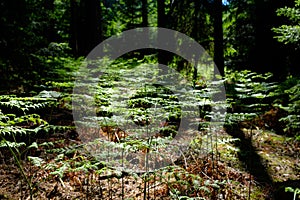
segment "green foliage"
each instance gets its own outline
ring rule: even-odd
[[[28,160],[34,165],[39,167],[42,166],[43,162],[44,164],[45,162],[42,158],[30,156],[28,156]]]
[[[31,143],[31,142],[40,137],[44,138],[51,134],[56,133],[61,133],[66,132],[75,128],[68,126],[63,126],[51,125],[47,120],[52,117],[51,114],[59,106],[59,102],[61,98],[61,93],[54,91],[42,91],[41,93],[33,97],[17,97],[13,95],[4,95],[0,96],[0,135],[7,140],[11,141]]]
[[[168,184],[169,194],[173,199],[192,199],[196,196],[200,198],[217,198],[219,194],[225,195],[225,191],[234,181],[230,179],[225,168],[213,168],[219,164],[204,158],[198,159],[211,138],[210,134],[206,134],[212,124],[209,119],[214,114],[210,107],[214,106],[227,108],[227,102],[215,102],[213,96],[219,92],[217,85],[224,82],[207,80],[203,86],[187,92],[185,101],[178,101],[181,96],[168,87],[160,85],[150,84],[147,78],[149,74],[159,75],[155,68],[149,73],[149,67],[157,61],[149,58],[141,60],[136,59],[118,60],[113,63],[107,62],[97,68],[92,69],[95,73],[101,75],[95,85],[92,99],[94,99],[97,107],[97,117],[89,119],[86,126],[92,128],[90,121],[97,121],[102,127],[109,126],[115,131],[129,123],[140,123],[142,128],[138,131],[133,129],[128,131],[130,134],[116,142],[108,141],[101,143],[102,147],[115,148],[124,150],[124,155],[131,153],[140,153],[144,151],[158,151],[162,148],[167,147],[168,143],[177,132],[177,127],[173,124],[151,129],[155,133],[160,133],[162,137],[151,137],[147,140],[135,138],[139,134],[145,134],[147,130],[147,121],[160,122],[160,117],[169,122],[179,120],[183,115],[196,114],[182,111],[196,104],[201,111],[195,115],[201,120],[192,123],[204,125],[201,130],[206,135],[193,139],[190,143],[191,156],[198,161],[194,167],[197,171],[190,172],[175,167],[167,173],[172,174],[172,180],[162,176],[162,180]],[[1,135],[5,139],[0,144],[1,148],[17,148],[23,155],[24,149],[37,150],[44,148],[47,157],[28,155],[28,160],[35,166],[46,171],[50,178],[54,178],[62,184],[76,173],[88,174],[96,172],[102,175],[113,172],[105,161],[100,162],[96,159],[107,158],[107,153],[113,158],[113,152],[107,152],[99,147],[97,152],[91,156],[87,148],[99,145],[99,140],[93,141],[87,144],[72,143],[67,145],[66,140],[47,142],[40,144],[32,142],[38,137],[35,133],[55,134],[62,137],[75,127],[51,125],[44,117],[43,112],[48,109],[65,108],[61,104],[62,98],[69,102],[71,97],[65,93],[74,85],[70,82],[48,81],[47,86],[54,90],[44,90],[34,97],[19,97],[6,95],[0,96],[1,110],[0,117]],[[227,116],[227,123],[232,124],[236,122],[248,120],[268,110],[275,99],[280,103],[279,98],[283,98],[282,93],[289,94],[289,101],[295,103],[299,98],[298,79],[289,79],[283,85],[269,81],[271,74],[260,74],[244,70],[246,71],[227,71],[226,80],[226,86],[228,90],[228,101],[234,110]],[[222,145],[228,154],[236,154],[240,150],[227,144],[238,141],[235,139],[221,140],[218,137],[218,144]],[[17,138],[20,134],[31,138],[31,142],[19,141],[13,139],[7,140],[6,135],[11,135]],[[203,177],[203,170],[209,170],[205,172],[209,177],[219,172],[212,173],[209,169],[220,169],[223,175],[212,178]],[[214,154],[214,146],[205,148],[206,153]],[[128,86],[131,90],[129,96],[123,92]],[[122,177],[122,173],[115,172],[118,178]],[[87,129],[84,133],[89,134],[92,129]],[[114,117],[113,113],[123,113]],[[299,106],[294,108],[298,113]],[[199,165],[204,167],[197,169]],[[162,110],[153,109],[158,107]],[[164,111],[161,115],[159,111]]]
[[[226,83],[227,93],[227,101],[230,105],[230,110],[231,114],[227,114],[226,125],[238,123],[236,122],[248,121],[255,118],[260,120],[271,129],[274,128],[280,133],[284,133],[298,138],[300,127],[299,121],[300,101],[299,79],[291,76],[282,82],[273,82],[269,80],[273,75],[269,73],[265,74],[259,74],[248,70],[238,71],[231,71],[227,70],[226,75],[227,85]],[[254,126],[258,125],[252,122]],[[278,127],[274,127],[275,123]]]
[[[37,96],[38,97],[22,97],[10,96],[2,95],[4,96],[0,96],[0,109],[1,109],[3,113],[8,113],[6,114],[12,113],[20,116],[26,114],[37,113],[43,109],[45,109],[52,108],[56,103],[56,99],[51,97],[45,97],[45,98]]]
[[[289,96],[284,100],[278,102],[277,106],[286,111],[287,111],[288,115],[281,118],[281,121],[285,122],[286,126],[284,130],[287,133],[296,136],[300,135],[300,118],[299,114],[300,110],[300,80],[292,77],[289,77],[286,81],[282,83],[280,88],[278,92],[284,93],[285,94]]]
[[[25,181],[25,182],[29,189],[30,195],[30,199],[32,200],[33,198],[33,194],[34,184],[31,177],[26,174],[24,166],[22,164],[22,157],[27,154],[30,149],[34,149],[37,148],[37,145],[34,141],[31,145],[27,145],[23,142],[16,142],[16,140],[12,141],[14,142],[8,141],[3,137],[3,136],[1,132],[0,133],[0,140],[1,138],[0,144],[0,148],[7,148],[11,154],[20,172],[21,176]],[[37,159],[34,160],[37,161]]]
[[[48,91],[44,90],[34,97],[18,97],[14,95],[4,95],[0,96],[0,145],[1,151],[4,151],[8,160],[10,155],[14,158],[15,163],[19,170],[21,175],[20,177],[24,180],[29,190],[31,200],[33,197],[34,189],[37,185],[33,180],[36,173],[32,173],[29,177],[23,163],[26,158],[34,165],[41,168],[47,162],[41,157],[35,156],[40,154],[40,150],[42,147],[53,148],[54,143],[46,142],[39,144],[36,142],[41,139],[47,138],[52,134],[68,134],[69,131],[74,129],[74,127],[53,125],[49,124],[51,118],[51,114],[59,105],[59,101],[62,97],[62,93],[54,91]]]
[[[295,45],[299,47],[300,35],[300,2],[299,0],[295,0],[295,7],[287,7],[281,8],[277,10],[277,15],[287,17],[289,20],[290,24],[286,25],[282,25],[279,27],[271,29],[277,34],[275,37],[279,42],[283,42],[285,44],[297,44]]]
[[[142,1],[134,0],[121,0],[119,1],[104,2],[102,5],[103,15],[103,19],[105,22],[103,25],[104,32],[104,36],[107,38],[120,33],[126,30],[138,27],[141,27],[142,23]],[[157,26],[156,2],[152,0],[148,0],[147,3],[148,20],[149,26]]]
[[[249,113],[253,112],[254,113],[259,114],[266,111],[271,108],[269,104],[281,94],[279,93],[274,93],[278,86],[277,83],[271,82],[267,80],[272,77],[272,73],[260,74],[256,73],[249,70],[235,71],[231,71],[227,70],[226,75],[227,85],[226,85],[228,96],[227,100],[231,105],[232,111],[234,112]]]
[[[40,158],[36,158],[30,157],[34,165],[44,168],[45,170],[49,170],[51,177],[57,177],[61,180],[66,178],[68,175],[68,173],[79,172],[88,173],[93,170],[99,170],[104,166],[84,152],[84,145],[80,145],[74,144],[69,146],[65,146],[60,148],[53,148],[53,145],[60,145],[64,143],[64,140],[56,141],[55,144],[51,144],[52,148],[47,150],[47,152],[56,155],[53,162],[49,162],[47,163],[44,159]],[[42,145],[49,145],[49,142]]]
[[[2,29],[7,31],[0,34],[0,47],[3,53],[0,59],[0,73],[4,74],[1,86],[6,90],[5,84],[13,83],[20,86],[18,91],[25,92],[31,91],[31,97],[7,95],[0,96],[0,148],[11,152],[22,175],[32,192],[34,185],[25,173],[22,163],[24,156],[36,167],[43,168],[62,183],[71,173],[82,172],[86,174],[96,170],[99,174],[112,172],[104,162],[97,162],[87,153],[84,145],[67,145],[64,140],[39,144],[35,141],[53,134],[60,138],[65,138],[70,131],[74,131],[75,127],[51,124],[56,116],[61,116],[59,123],[65,120],[64,112],[72,110],[72,91],[74,84],[74,76],[81,72],[76,72],[83,63],[83,58],[73,58],[69,47],[70,12],[70,2],[66,0],[53,0],[53,4],[38,0],[33,1],[23,0],[17,8],[14,3],[2,2],[0,10],[3,15],[0,19]],[[151,67],[158,62],[154,55],[138,59],[132,56],[142,56],[141,52],[133,52],[112,63],[108,60],[91,69],[92,73],[101,75],[95,85],[91,99],[95,101],[97,118],[88,118],[89,122],[80,122],[90,128],[94,121],[104,127],[112,128],[115,132],[120,127],[135,123],[140,129],[128,129],[130,135],[115,142],[107,141],[105,146],[123,149],[124,153],[156,151],[167,146],[169,141],[177,134],[179,121],[186,116],[196,116],[198,121],[189,122],[198,125],[198,131],[206,133],[211,127],[210,119],[217,115],[223,114],[211,108],[229,108],[226,123],[230,125],[243,121],[248,121],[266,112],[275,106],[288,112],[280,120],[286,123],[285,131],[299,138],[300,124],[300,84],[298,79],[290,78],[282,84],[271,82],[271,73],[259,74],[249,70],[235,71],[227,70],[226,85],[228,95],[227,102],[218,102],[213,97],[220,93],[218,87],[224,80],[212,81],[212,70],[201,68],[195,78],[191,66],[186,65],[182,71],[189,82],[185,84],[191,87],[196,83],[195,90],[186,92],[185,96],[179,92],[174,94],[171,87],[153,84],[148,77],[165,78],[157,76],[160,71]],[[167,27],[180,31],[194,38],[211,53],[213,44],[212,13],[212,1],[184,1],[167,1],[166,15]],[[248,59],[255,40],[253,19],[254,1],[233,1],[223,16],[224,23],[225,55],[228,60],[242,63]],[[217,194],[221,192],[231,180],[218,177],[206,179],[201,176],[202,169],[196,173],[190,173],[185,170],[174,167],[171,171],[175,182],[162,178],[169,186],[171,199],[195,199],[192,194],[202,196],[196,199],[218,198]],[[124,30],[141,26],[142,22],[142,1],[133,0],[101,1],[103,30],[105,38],[119,33]],[[272,29],[278,34],[277,39],[285,43],[299,43],[300,0],[297,0],[295,8],[280,8],[277,15],[288,17],[292,24]],[[199,155],[204,145],[212,137],[208,134],[206,140],[198,136],[189,143],[191,151]],[[150,26],[157,26],[157,15],[156,0],[148,2],[148,17]],[[49,153],[49,157],[27,156],[31,150],[39,150],[46,147],[45,153]],[[237,141],[237,138],[224,141],[218,140],[220,144],[226,146],[228,152],[236,152],[240,150],[226,144]],[[136,136],[150,133],[147,126],[151,124],[156,124],[147,140],[137,139]],[[200,163],[207,169],[214,169],[215,162],[203,159]],[[183,112],[196,105],[200,112]],[[100,149],[98,154],[92,156],[99,158],[107,153]],[[180,60],[170,64],[175,70]],[[84,103],[77,105],[79,110],[84,109]],[[124,94],[125,89],[130,89],[130,96]],[[207,152],[214,154],[212,147],[208,147]],[[288,191],[298,193],[298,189],[287,189]],[[97,141],[93,141],[87,145],[98,145]],[[87,129],[85,133],[90,135],[91,128]],[[50,156],[55,156],[49,164]],[[85,78],[86,73],[79,74]],[[80,98],[79,94],[73,98]],[[185,101],[178,101],[181,97]],[[23,87],[31,87],[29,90]],[[222,176],[226,173],[224,169]]]
[[[300,189],[298,188],[295,189],[291,187],[286,187],[285,190],[285,192],[290,192],[294,193],[294,195],[293,200],[296,200],[297,199],[297,195],[299,195],[300,193]],[[298,197],[299,199],[299,196]]]
[[[236,26],[236,21],[238,20],[235,16],[234,18],[234,13],[237,14],[237,8],[234,8],[230,10],[225,10],[225,12],[223,14],[223,25],[224,43],[224,56],[225,60],[228,60],[234,58],[238,53],[242,53],[237,51],[237,50],[233,43],[232,45],[231,38],[232,28],[232,27]]]
[[[3,30],[0,35],[0,44],[1,52],[6,52],[1,55],[0,61],[2,78],[0,89],[11,89],[20,88],[18,92],[28,92],[28,87],[43,84],[45,79],[57,78],[59,76],[65,79],[69,76],[62,72],[66,71],[64,64],[69,63],[69,66],[74,66],[70,61],[70,48],[68,47],[69,37],[68,33],[70,28],[70,2],[65,0],[45,1],[37,1],[23,0],[19,2],[9,1],[11,2],[4,2],[1,6],[1,28]],[[14,35],[13,39],[10,35]]]
[[[255,43],[255,18],[256,14],[254,9],[255,5],[254,1],[250,0],[230,0],[229,5],[224,9],[223,14],[223,20],[224,42],[224,49],[225,65],[231,69],[241,70],[244,69],[252,69],[256,66],[250,66],[251,61],[250,59],[251,51],[254,47]]]
[[[12,149],[16,148],[17,149],[23,146],[25,146],[27,145],[23,142],[20,143],[7,141],[6,140],[2,140],[0,143],[0,147],[3,148],[3,147],[14,148]]]
[[[69,42],[70,16],[70,2],[64,0],[44,1],[38,0],[36,1],[26,0],[16,2],[12,1],[8,2],[4,2],[1,6],[1,13],[3,13],[0,19],[1,23],[1,29],[4,30],[0,35],[0,44],[1,52],[6,52],[0,56],[0,70],[3,75],[3,80],[0,86],[1,89],[5,89],[18,90],[15,92],[27,92],[34,86],[44,84],[44,80],[48,78],[55,78],[63,71],[65,63],[70,63],[70,49],[66,42]],[[61,74],[66,78],[65,74]]]
[[[213,8],[212,1],[204,0],[206,1],[193,1],[183,0],[181,1],[175,1],[170,3],[170,9],[166,15],[167,27],[172,29],[183,33],[189,36],[201,44],[210,55],[213,55],[213,25],[212,18]]]
[[[47,48],[40,49],[37,53],[31,54],[32,62],[36,65],[34,70],[37,74],[36,78],[40,78],[38,84],[44,84],[48,81],[53,81],[53,82],[57,81],[62,82],[73,81],[74,73],[79,67],[82,63],[83,59],[82,57],[77,58],[77,59],[70,56],[70,49],[67,43],[61,43],[51,42]]]
[[[46,121],[42,119],[38,113],[44,111],[48,109],[51,110],[56,104],[56,100],[51,98],[31,97],[26,97],[4,96],[0,96],[0,127],[1,125],[0,133],[1,137],[11,141],[20,142],[29,142],[30,144],[31,139],[35,137],[39,134],[47,134],[49,125]]]
[[[171,171],[172,173],[165,177],[162,177],[163,181],[167,182],[169,190],[169,194],[172,199],[208,199],[206,198],[214,199],[217,195],[222,195],[222,191],[228,182],[230,180],[218,180],[212,179],[208,180],[201,176],[201,173],[197,174],[198,173],[192,173],[184,169],[175,166],[173,167],[169,167],[167,170]],[[200,168],[202,165],[202,163],[198,163]],[[170,180],[171,178],[176,180]]]
[[[300,25],[292,25],[294,26],[288,25],[283,25],[278,28],[273,28],[272,30],[278,35],[274,37],[280,42],[283,42],[285,44],[291,43],[298,44],[298,43],[300,39]]]
[[[70,2],[67,0],[54,0],[53,5],[53,10],[51,14],[50,15],[50,20],[53,22],[55,31],[63,41],[67,41],[69,38],[70,20]]]

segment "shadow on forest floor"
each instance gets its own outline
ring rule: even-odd
[[[225,127],[228,134],[235,138],[240,139],[234,143],[235,146],[240,149],[238,156],[242,164],[245,168],[253,177],[255,181],[265,188],[271,188],[268,195],[266,193],[266,199],[272,200],[293,199],[293,193],[289,192],[285,192],[285,188],[288,187],[296,188],[300,188],[300,180],[289,180],[281,182],[274,182],[272,178],[272,174],[268,173],[268,168],[261,156],[258,153],[256,147],[254,147],[252,142],[251,133],[249,136],[242,131],[238,124],[229,127]]]

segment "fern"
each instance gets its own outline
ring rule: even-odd
[[[281,108],[282,108],[288,112],[288,114],[286,117],[282,117],[281,120],[287,123],[285,130],[288,133],[292,133],[295,135],[299,135],[300,133],[300,114],[299,116],[300,108],[300,88],[299,90],[300,84],[298,84],[294,86],[287,90],[284,91],[288,94],[289,94],[289,102],[287,106],[281,106]]]
[[[3,147],[13,148],[13,149],[15,148],[19,148],[27,145],[23,142],[17,143],[19,142],[12,142],[4,140],[0,141],[0,147],[4,148]]]
[[[28,114],[35,113],[44,109],[53,107],[56,103],[56,99],[50,98],[46,98],[22,97],[10,97],[4,96],[4,98],[1,98],[0,103],[0,109],[1,109],[3,113],[13,113],[20,116]]]

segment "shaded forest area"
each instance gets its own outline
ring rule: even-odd
[[[0,199],[244,199],[300,199],[300,66],[300,0],[203,0],[62,0],[5,0],[0,2],[0,51]],[[106,59],[90,64],[85,59],[96,46],[112,36],[121,35],[123,31],[142,27],[162,27],[182,33],[199,43],[213,60],[219,72],[208,64],[194,65],[174,53],[156,49],[142,49],[129,52],[113,60]],[[169,148],[171,141],[175,141],[181,130],[180,144],[176,144],[180,154],[177,158]],[[172,70],[165,74],[155,67],[157,63],[169,66]],[[179,81],[174,84],[165,76],[176,77],[178,72],[184,80],[184,84]],[[152,83],[153,80],[169,80],[165,85]],[[175,88],[182,84],[188,89],[183,93]],[[88,77],[98,73],[98,77]]]

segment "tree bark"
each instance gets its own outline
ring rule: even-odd
[[[147,0],[142,0],[142,27],[147,27],[148,25],[148,4]]]
[[[168,19],[168,15],[166,13],[166,4],[165,0],[157,0],[157,15],[158,13],[157,23],[159,28],[168,28],[169,23]],[[158,50],[158,63],[165,65],[168,65],[169,62],[172,61],[173,57],[173,53],[162,50]],[[175,49],[175,46],[177,43],[173,37],[171,38],[165,38],[159,34],[161,33],[159,31],[158,34],[159,41],[157,41],[158,43],[168,45],[169,48],[174,49]]]
[[[221,76],[224,76],[224,61],[223,42],[223,31],[222,12],[222,0],[214,0],[214,61],[216,65],[219,70]]]
[[[192,36],[194,40],[198,41],[199,37],[200,26],[199,25],[200,5],[200,1],[198,0],[194,0],[194,6],[195,4],[194,13],[194,20],[193,18],[194,24],[193,22]],[[197,81],[198,75],[198,68],[197,70],[198,60],[200,58],[196,58],[195,63],[193,63],[193,85],[195,88],[195,82]]]
[[[161,28],[165,27],[165,0],[157,0],[157,25],[160,29]],[[158,49],[157,55],[158,61],[159,64],[163,64],[166,65],[167,63],[164,51]],[[161,38],[158,31],[158,36],[156,36],[160,39]],[[164,42],[162,41],[157,41],[160,42]]]
[[[79,14],[79,7],[76,0],[71,0],[70,3],[71,14],[70,25],[70,46],[72,50],[74,56],[77,57],[79,56],[79,51],[78,40],[79,40],[78,36]]]
[[[91,0],[87,1],[81,0],[78,6],[75,0],[71,0],[71,46],[76,56],[87,56],[90,51],[100,43],[102,39],[101,16],[101,8],[99,0]]]
[[[165,15],[165,0],[157,0],[157,9],[158,19],[157,17],[158,22],[157,20],[158,27],[165,27],[165,20],[166,16]]]

